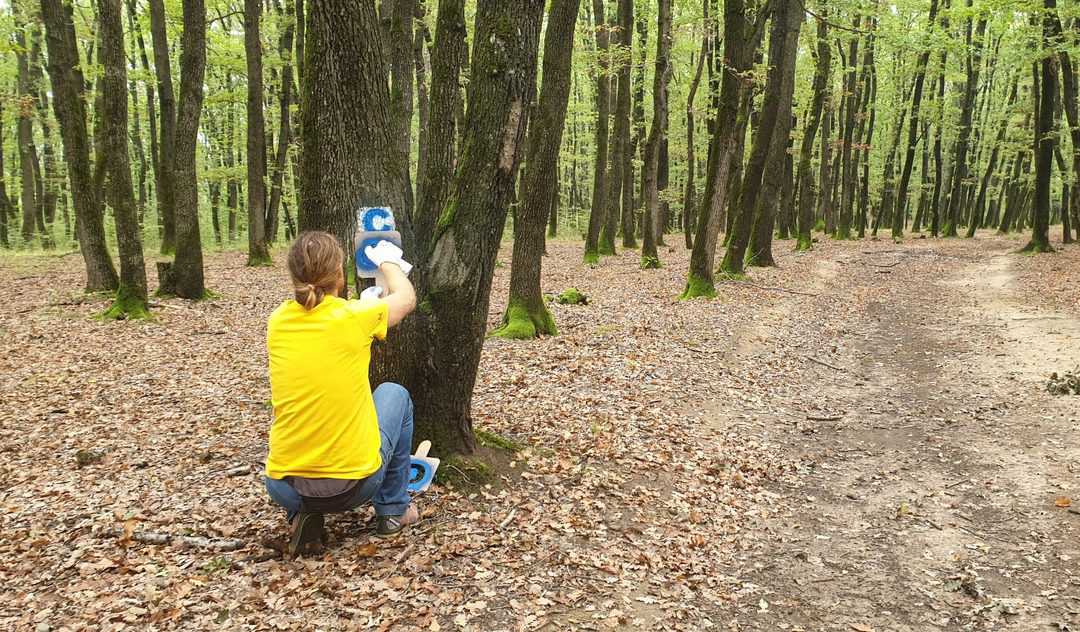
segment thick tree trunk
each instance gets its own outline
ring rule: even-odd
[[[428,66],[424,51],[425,47],[430,47],[430,32],[426,24],[425,18],[427,10],[423,0],[417,3],[418,18],[413,41],[412,51],[416,82],[416,105],[418,116],[417,153],[416,165],[423,165],[426,161],[426,140],[430,123],[429,116],[429,94],[427,82]],[[421,195],[419,173],[417,173],[416,184],[417,188],[415,198],[419,199]]]
[[[263,102],[262,50],[260,32],[260,25],[262,14],[262,0],[244,0],[244,38],[247,73],[247,99],[246,104],[247,120],[246,131],[247,163],[248,266],[262,266],[271,263],[267,239],[266,152],[266,135]],[[288,130],[284,127],[281,134],[286,135]]]
[[[204,0],[183,0],[184,29],[181,41],[181,73],[180,96],[176,125],[174,166],[176,190],[176,255],[173,267],[176,294],[183,298],[202,299],[205,294],[201,240],[199,225],[199,206],[196,161],[196,151],[203,98],[203,86],[206,58],[206,13]]]
[[[439,0],[434,46],[431,54],[432,70],[430,99],[428,103],[429,124],[421,153],[425,159],[418,167],[417,182],[418,200],[413,221],[419,256],[426,257],[437,220],[444,209],[451,189],[456,160],[457,118],[455,113],[459,110],[461,73],[463,69],[462,60],[467,57],[466,29],[464,14],[464,0]]]
[[[1076,69],[1067,48],[1061,47],[1058,52],[1062,74],[1062,100],[1069,128],[1072,147],[1072,189],[1069,198],[1069,209],[1062,209],[1065,216],[1071,215],[1073,229],[1080,232],[1080,160],[1080,112],[1078,106],[1078,90]],[[1055,9],[1048,16],[1054,39],[1059,40],[1063,37],[1060,19]],[[1063,243],[1069,243],[1072,239],[1067,230],[1063,230]],[[1080,20],[1074,19],[1072,23],[1074,31],[1080,32]]]
[[[129,162],[127,125],[128,111],[126,58],[121,14],[121,0],[98,0],[100,48],[99,58],[103,68],[101,85],[106,144],[103,153],[108,180],[107,194],[114,214],[120,262],[120,281],[113,305],[104,313],[107,318],[147,318],[147,286],[140,231]]]
[[[813,95],[800,149],[797,180],[799,184],[798,213],[798,234],[796,250],[803,251],[812,249],[812,230],[814,222],[814,203],[812,161],[815,139],[822,116],[822,111],[825,103],[831,65],[831,49],[828,38],[828,24],[824,18],[817,18],[817,43],[815,51],[815,71],[812,87]]]
[[[672,22],[672,0],[658,0],[657,41],[656,64],[654,74],[653,97],[653,116],[645,150],[645,212],[642,223],[643,233],[641,267],[646,269],[659,268],[661,264],[657,250],[658,230],[656,219],[660,211],[658,195],[661,145],[667,113],[667,89],[671,74],[670,58]]]
[[[774,266],[775,262],[772,254],[772,241],[776,207],[785,178],[785,166],[792,125],[792,103],[795,80],[795,68],[800,30],[804,14],[797,0],[778,0],[773,16],[774,30],[770,43],[770,78],[775,85],[767,84],[763,105],[763,117],[768,114],[771,98],[776,100],[776,109],[761,180],[760,194],[755,203],[752,230],[746,252],[746,264],[754,266]]]
[[[609,40],[608,26],[605,16],[604,0],[592,0],[597,56],[596,83],[595,159],[591,210],[584,252],[584,261],[588,264],[598,263],[601,251],[600,238],[607,211],[607,177],[610,95],[609,58],[608,44]]]
[[[1053,160],[1054,139],[1052,135],[1054,115],[1054,103],[1058,89],[1058,58],[1054,56],[1043,56],[1039,64],[1041,75],[1039,79],[1039,99],[1035,130],[1035,175],[1034,206],[1032,210],[1032,235],[1029,242],[1021,251],[1035,253],[1050,252],[1054,250],[1049,241],[1050,191]],[[1056,13],[1056,0],[1043,0],[1043,41],[1049,43],[1054,35],[1053,21],[1050,12]]]
[[[721,81],[718,107],[710,147],[705,185],[698,217],[687,282],[682,298],[707,297],[715,295],[713,266],[718,238],[723,219],[722,210],[727,202],[734,163],[743,159],[736,155],[736,149],[741,146],[738,137],[740,127],[737,121],[746,86],[744,74],[751,66],[757,41],[753,25],[747,20],[747,8],[744,0],[726,0],[724,4],[724,49],[722,59],[727,60],[720,69]]]
[[[510,338],[533,338],[544,335],[557,335],[554,321],[547,309],[541,290],[541,273],[545,226],[557,203],[558,161],[569,98],[575,26],[580,0],[553,0],[548,16],[544,46],[542,88],[534,119],[529,123],[523,198],[513,226],[514,236],[509,298],[501,327],[495,331],[495,335]]]
[[[106,246],[102,205],[93,182],[90,159],[90,144],[85,107],[85,85],[70,6],[59,0],[41,0],[41,12],[46,28],[46,41],[48,49],[48,69],[53,95],[53,109],[60,126],[64,156],[76,218],[76,231],[87,274],[86,291],[114,291],[118,284],[118,278]]]
[[[162,167],[158,180],[157,199],[158,210],[163,230],[161,248],[162,254],[172,254],[176,248],[176,237],[177,175],[172,165],[176,165],[176,135],[177,115],[169,53],[169,42],[166,30],[166,19],[164,0],[149,0],[150,19],[153,53],[160,111],[159,134],[159,163]]]
[[[928,46],[919,56],[916,63],[915,81],[909,116],[907,146],[899,183],[897,187],[895,204],[892,220],[892,237],[899,240],[903,235],[905,219],[905,208],[915,153],[918,140],[918,121],[927,64],[929,60],[930,50]],[[937,20],[938,0],[931,0],[928,21],[928,31],[932,31]]]
[[[389,28],[390,38],[388,43],[390,51],[389,65],[391,85],[391,97],[395,111],[398,140],[408,162],[411,155],[411,129],[413,114],[413,91],[414,71],[413,48],[413,17],[416,11],[417,0],[383,0],[392,3]]]

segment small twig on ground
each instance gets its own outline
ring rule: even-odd
[[[820,360],[811,356],[807,355],[805,358],[815,363],[826,367],[835,370],[843,372],[849,372],[848,370],[828,363]]]
[[[950,489],[970,481],[970,479],[969,478],[965,478],[945,486],[945,489]]]
[[[732,280],[721,280],[720,283],[739,285],[753,287],[758,289],[782,292],[798,295],[813,297],[820,296],[817,294],[799,291],[780,287],[759,285],[748,281]]]
[[[224,476],[231,477],[241,476],[251,472],[251,465],[243,465],[241,466],[237,466],[229,469],[224,472]]]
[[[807,415],[805,420],[812,421],[838,421],[842,419],[844,415],[821,416],[817,416]]]
[[[501,530],[507,527],[516,515],[517,507],[513,507],[509,512],[507,516],[500,522],[499,527]]]
[[[1014,321],[1044,320],[1064,320],[1066,317],[1055,315],[1050,315],[1046,316],[1037,316],[1019,317],[1015,317],[1010,320]]]
[[[891,268],[898,265],[903,262],[899,260],[888,264],[880,264],[871,262],[869,265],[876,267],[883,268]]]

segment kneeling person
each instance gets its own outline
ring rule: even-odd
[[[338,297],[344,286],[344,254],[334,236],[323,232],[307,232],[300,234],[288,253],[288,266],[296,297],[281,304],[269,318],[267,336],[269,373],[274,420],[270,431],[265,483],[269,496],[286,510],[291,529],[289,553],[295,555],[309,543],[324,540],[323,513],[347,511],[371,501],[377,515],[377,536],[393,536],[420,517],[407,492],[413,425],[413,407],[408,391],[398,384],[383,383],[373,393],[368,379],[372,345],[415,308],[415,292],[402,268],[409,269],[397,247],[386,241],[364,251],[385,276],[388,293],[384,298],[368,291],[357,301]]]

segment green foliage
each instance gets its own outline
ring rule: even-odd
[[[497,434],[493,432],[478,428],[475,432],[476,439],[480,445],[491,448],[497,448],[513,452],[517,452],[523,449],[522,445],[512,440]]]
[[[127,285],[121,284],[117,291],[113,302],[107,310],[99,316],[104,320],[147,320],[152,318],[145,299],[141,297]]]
[[[531,310],[518,301],[512,301],[508,307],[500,327],[491,332],[490,336],[512,339],[531,339],[546,335],[557,335],[557,330],[553,318],[544,305],[540,304],[537,309]]]
[[[693,274],[689,274],[686,287],[683,293],[678,297],[682,300],[688,300],[696,298],[713,298],[717,295],[713,282]]]
[[[641,257],[640,268],[643,269],[659,269],[662,267],[662,263],[658,257],[644,255]]]

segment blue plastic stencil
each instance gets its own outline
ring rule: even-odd
[[[379,276],[378,267],[365,255],[365,249],[370,246],[375,246],[380,241],[387,240],[401,248],[402,244],[401,235],[395,229],[396,225],[391,207],[362,207],[357,212],[357,231],[355,241],[356,246],[355,257],[357,276],[363,278],[375,278]]]
[[[411,461],[408,486],[408,491],[415,494],[421,493],[427,489],[433,481],[440,462],[439,459],[427,456],[431,446],[431,442],[426,440],[420,443],[416,451],[411,457]]]

